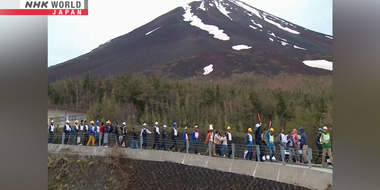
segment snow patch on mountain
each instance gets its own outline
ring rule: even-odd
[[[185,10],[185,14],[183,15],[184,19],[185,22],[191,21],[190,25],[197,27],[203,30],[208,32],[214,36],[214,38],[224,41],[226,41],[230,39],[231,38],[220,29],[217,26],[204,24],[201,19],[196,16],[192,13],[191,12],[191,6],[187,5],[183,6],[184,10]]]
[[[271,40],[273,42],[275,40],[271,38],[268,39]]]
[[[200,5],[201,6],[197,8],[200,9],[204,11],[206,11],[206,9],[204,5],[204,1],[202,1]]]
[[[249,27],[255,29],[255,30],[259,28],[257,28],[251,25],[249,25]]]
[[[288,45],[288,43],[283,41],[279,41],[282,43],[280,44],[284,46]]]
[[[265,15],[264,19],[265,21],[276,26],[281,29],[285,31],[289,32],[293,34],[300,34],[299,32],[283,26],[280,24],[270,19],[268,19]]]
[[[329,36],[326,35],[325,37],[330,38],[328,39],[333,39],[333,37]]]
[[[213,64],[211,64],[209,65],[205,67],[204,66],[204,71],[203,75],[207,75],[211,73],[213,70]]]
[[[247,5],[242,2],[236,1],[235,3],[239,6],[254,14],[258,17],[262,19],[262,16],[261,16],[259,11],[258,10]]]
[[[219,9],[219,11],[231,20],[233,19],[228,16],[228,15],[230,12],[226,10],[226,9],[222,4],[222,0],[220,0],[215,3],[217,8]]]
[[[148,35],[161,28],[162,26],[159,27],[150,31],[145,34],[146,35]]]
[[[232,46],[232,49],[239,51],[239,50],[246,49],[251,49],[252,47],[251,46],[243,45],[234,45],[236,46]]]
[[[294,48],[304,50],[305,50],[307,49],[294,45]]]
[[[261,28],[263,28],[261,24],[255,23],[255,21],[253,20],[251,20],[253,24]]]
[[[323,60],[307,60],[303,61],[304,64],[310,67],[323,69],[332,71],[333,69],[333,63],[329,61]]]

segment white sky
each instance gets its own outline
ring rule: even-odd
[[[49,16],[48,21],[48,66],[60,63],[76,57],[88,52],[109,40],[125,34],[178,7],[193,1],[191,0],[148,0],[140,1],[118,0],[91,0],[89,3],[89,16]],[[330,35],[332,35],[332,0],[242,0],[247,4],[272,14],[308,29]]]

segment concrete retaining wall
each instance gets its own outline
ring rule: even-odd
[[[243,160],[237,160],[221,158],[211,157],[200,155],[180,153],[166,151],[134,149],[126,148],[122,148],[120,149],[125,156],[133,159],[142,160],[170,162],[193,166],[195,166],[227,172],[246,175],[255,177],[279,182],[283,183],[292,184],[313,189],[322,189],[326,188],[328,184],[332,184],[332,170],[326,169],[309,168],[304,166],[289,165],[284,166],[280,163],[255,162]],[[50,155],[62,155],[66,154],[77,155],[79,159],[91,159],[91,157],[105,156],[112,151],[112,148],[79,146],[64,145],[48,144],[48,151]]]

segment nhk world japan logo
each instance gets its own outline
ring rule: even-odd
[[[49,0],[41,1],[19,0],[19,6],[17,9],[16,7],[5,9],[2,6],[0,10],[0,15],[54,15],[58,16],[65,15],[70,16],[84,15],[88,15],[88,0],[63,1],[61,0]]]

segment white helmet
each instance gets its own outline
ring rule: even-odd
[[[68,124],[71,122],[68,120],[65,122]]]
[[[146,126],[146,123],[143,123],[143,126]]]
[[[166,128],[168,126],[164,125],[163,128]]]
[[[156,120],[155,125],[158,125],[158,122]]]
[[[126,125],[126,122],[123,122],[123,125]]]
[[[255,127],[257,128],[261,126],[260,125],[258,122]]]
[[[211,123],[209,126],[209,130],[213,130],[213,127]]]
[[[323,128],[323,130],[327,130],[328,129],[325,125]]]

